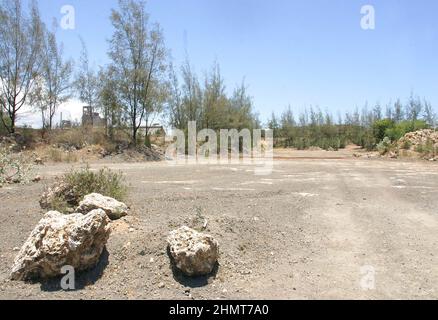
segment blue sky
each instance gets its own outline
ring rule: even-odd
[[[335,114],[363,106],[367,100],[371,105],[377,102],[384,104],[398,97],[406,100],[412,91],[430,100],[435,108],[438,104],[438,1],[434,0],[262,0],[149,0],[147,5],[152,21],[159,22],[164,31],[166,44],[171,51],[175,65],[179,65],[185,58],[185,47],[197,72],[201,75],[209,69],[215,59],[219,62],[229,91],[245,78],[257,110],[262,120],[266,120],[274,110],[279,114],[289,103],[296,112],[310,105],[328,109]],[[92,61],[97,65],[107,63],[107,40],[112,33],[109,17],[111,8],[117,7],[117,0],[39,0],[43,19],[48,23],[54,18],[62,18],[61,7],[66,4],[74,6],[76,13],[76,30],[58,30],[59,39],[64,43],[66,55],[76,59],[80,51],[79,34],[86,41]],[[361,28],[361,6],[372,4],[376,12],[376,30],[365,30]]]

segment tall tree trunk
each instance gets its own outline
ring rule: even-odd
[[[11,116],[11,125],[9,129],[8,130],[10,134],[14,134],[16,130],[16,114],[14,111]]]
[[[133,127],[132,138],[132,145],[135,146],[137,145],[137,127],[134,123]]]

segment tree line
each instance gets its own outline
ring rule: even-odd
[[[167,116],[170,125],[179,129],[186,129],[188,121],[195,121],[204,128],[250,128],[258,125],[257,117],[253,110],[252,100],[248,95],[244,84],[236,88],[231,97],[227,96],[223,78],[217,63],[201,82],[187,58],[183,66],[178,70],[172,65],[169,51],[165,46],[163,32],[159,24],[151,22],[146,9],[146,3],[141,0],[119,0],[117,8],[111,11],[110,20],[114,31],[108,43],[109,64],[95,68],[92,64],[85,44],[82,38],[82,53],[76,64],[71,60],[65,59],[63,49],[56,36],[56,20],[50,29],[42,22],[36,1],[31,2],[29,10],[24,9],[21,0],[1,0],[0,8],[0,116],[3,129],[8,133],[15,133],[18,116],[23,109],[30,106],[41,115],[43,130],[51,130],[54,126],[54,117],[60,105],[74,96],[94,111],[102,113],[106,121],[106,132],[111,139],[114,135],[114,130],[121,129],[128,132],[134,145],[143,138],[141,133],[146,131],[146,139],[148,130],[158,117]]]
[[[347,144],[352,143],[371,150],[386,137],[394,142],[409,132],[427,128],[437,128],[437,115],[428,101],[412,94],[405,104],[399,98],[393,103],[389,103],[384,107],[378,104],[371,108],[366,104],[362,109],[356,108],[354,112],[346,112],[345,115],[338,114],[336,118],[328,111],[323,112],[320,108],[307,108],[296,117],[290,105],[279,117],[274,112],[266,125],[274,131],[275,145],[282,147],[294,147],[300,149],[306,149],[310,147],[319,147],[325,149],[335,149],[344,148]]]

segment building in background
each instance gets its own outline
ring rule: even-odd
[[[93,108],[89,106],[84,106],[83,108],[82,121],[82,126],[83,126],[104,127],[106,122],[105,119],[100,117],[99,113],[93,111]]]
[[[165,136],[165,130],[163,126],[157,123],[155,123],[150,126],[146,127],[147,126],[141,126],[139,129],[139,131],[142,136],[146,136],[147,133],[150,136]]]

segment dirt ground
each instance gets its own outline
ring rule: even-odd
[[[251,166],[226,166],[214,165],[170,166],[165,163],[93,163],[92,168],[108,167],[122,170],[131,188],[127,203],[131,208],[130,215],[112,224],[112,234],[100,263],[95,269],[77,276],[76,290],[68,292],[59,289],[59,279],[41,283],[12,282],[7,279],[16,253],[43,214],[37,203],[45,185],[72,166],[65,164],[48,165],[37,168],[44,181],[24,186],[10,186],[0,189],[0,299],[254,299],[438,299],[438,164],[433,162],[354,158],[351,150],[336,152],[315,151],[289,152],[280,149],[277,153],[272,175],[256,176]],[[221,255],[218,268],[210,277],[189,279],[172,270],[166,248],[166,238],[169,231],[182,225],[201,227],[207,219],[207,232],[214,236],[220,244]]]

